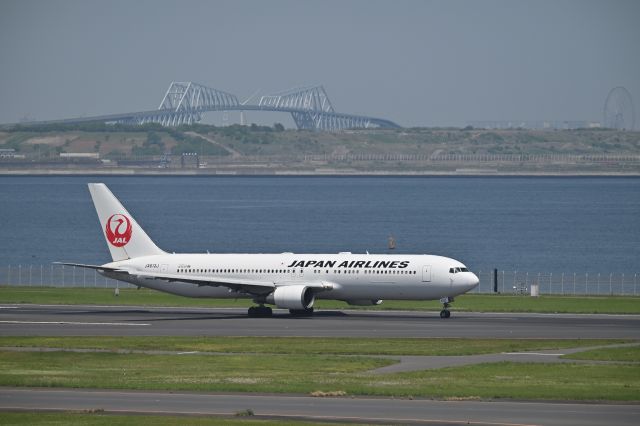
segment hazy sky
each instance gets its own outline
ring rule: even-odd
[[[640,98],[640,1],[359,1],[355,0],[277,1],[94,1],[0,0],[0,123],[15,122],[24,117],[40,120],[156,109],[171,81],[194,81],[235,94],[242,100],[260,88],[262,95],[302,85],[323,84],[336,110],[388,118],[407,126],[464,125],[466,121],[492,119],[556,120],[579,119],[601,121],[604,99],[611,88],[622,85],[630,91],[639,110]],[[249,121],[293,123],[285,114],[261,115],[249,113]],[[206,121],[220,124],[221,115],[209,114]]]

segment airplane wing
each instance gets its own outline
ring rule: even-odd
[[[130,275],[141,278],[163,280],[171,282],[176,281],[191,283],[196,285],[203,286],[227,287],[235,291],[242,291],[254,294],[266,294],[270,293],[275,289],[276,285],[272,282],[231,278],[178,274],[149,272],[133,271],[129,271]]]
[[[126,274],[137,278],[154,279],[172,282],[179,281],[201,286],[227,287],[235,291],[239,291],[254,294],[265,295],[271,293],[278,285],[287,285],[287,283],[280,283],[276,282],[217,277],[166,273],[137,271],[133,269],[125,268],[108,267],[100,265],[93,265],[73,263],[55,262],[54,263],[63,265],[86,268],[109,272],[117,274]],[[304,283],[307,287],[311,287],[319,291],[323,290],[327,290],[331,288],[328,284],[319,282]]]

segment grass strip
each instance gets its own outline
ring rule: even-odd
[[[198,416],[139,415],[128,415],[104,413],[98,409],[94,412],[62,412],[58,413],[36,412],[0,412],[0,424],[8,426],[32,426],[57,426],[61,425],[74,426],[128,426],[133,424],[141,426],[171,426],[187,424],[193,426],[311,426],[326,426],[326,423],[295,421],[248,419],[240,419],[228,417]],[[343,424],[330,423],[339,426]]]
[[[273,354],[306,355],[390,355],[447,356],[562,349],[567,348],[601,346],[632,342],[628,340],[604,339],[479,339],[457,338],[338,338],[294,337],[202,337],[180,336],[165,337],[141,336],[46,337],[24,336],[17,337],[1,336],[0,346],[9,347],[40,347],[70,349],[134,350],[181,351],[192,351],[224,353]]]
[[[633,346],[629,347],[609,348],[596,349],[578,353],[563,356],[562,358],[568,359],[585,360],[607,361],[628,362],[640,363],[640,346]]]
[[[0,352],[0,384],[6,386],[20,386],[130,389],[153,390],[218,391],[291,393],[310,393],[327,380],[333,384],[343,377],[355,377],[369,370],[380,368],[395,363],[391,360],[371,357],[320,355],[293,355],[237,354],[205,356],[201,355],[161,355],[98,353],[40,352],[36,353]]]
[[[416,372],[376,375],[368,371],[389,364],[389,360],[362,356],[290,355],[161,355],[100,353],[34,353],[0,352],[0,386],[19,386],[198,391],[215,392],[257,392],[310,394],[314,392],[343,392],[347,395],[374,395],[392,397],[467,398],[508,398],[521,399],[638,401],[640,393],[640,369],[633,365],[545,364],[528,364],[503,362]]]
[[[19,287],[5,287],[0,287],[0,303],[70,304],[141,306],[223,307],[234,307],[245,308],[251,306],[252,302],[247,299],[196,299],[181,297],[146,289],[120,289],[120,296],[114,296],[114,289],[100,288]],[[545,296],[537,297],[506,295],[467,294],[457,298],[452,309],[459,311],[488,312],[518,312],[640,314],[640,297],[632,296]],[[442,305],[437,301],[385,301],[381,306],[355,307],[340,301],[318,300],[315,305],[320,309],[406,310],[425,311],[439,311]]]

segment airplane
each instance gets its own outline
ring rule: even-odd
[[[363,306],[381,304],[383,300],[439,300],[443,305],[440,318],[450,318],[450,303],[454,301],[454,297],[474,289],[479,283],[478,277],[457,260],[435,255],[404,255],[356,254],[349,252],[334,254],[298,254],[287,252],[276,254],[178,254],[165,252],[156,245],[104,183],[88,183],[89,191],[113,261],[102,265],[56,262],[60,264],[97,270],[101,275],[138,286],[187,297],[222,298],[251,298],[257,306],[250,307],[247,314],[251,317],[270,317],[273,313],[271,305],[288,310],[293,317],[313,315],[315,299],[329,299],[343,301],[350,305]]]

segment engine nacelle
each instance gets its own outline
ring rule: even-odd
[[[280,308],[299,310],[309,309],[313,306],[315,299],[315,295],[311,287],[301,285],[278,286],[274,292],[267,297],[267,302],[275,305]]]
[[[346,300],[346,303],[353,306],[364,306],[379,305],[383,303],[383,300],[360,299],[354,299],[356,300]]]

